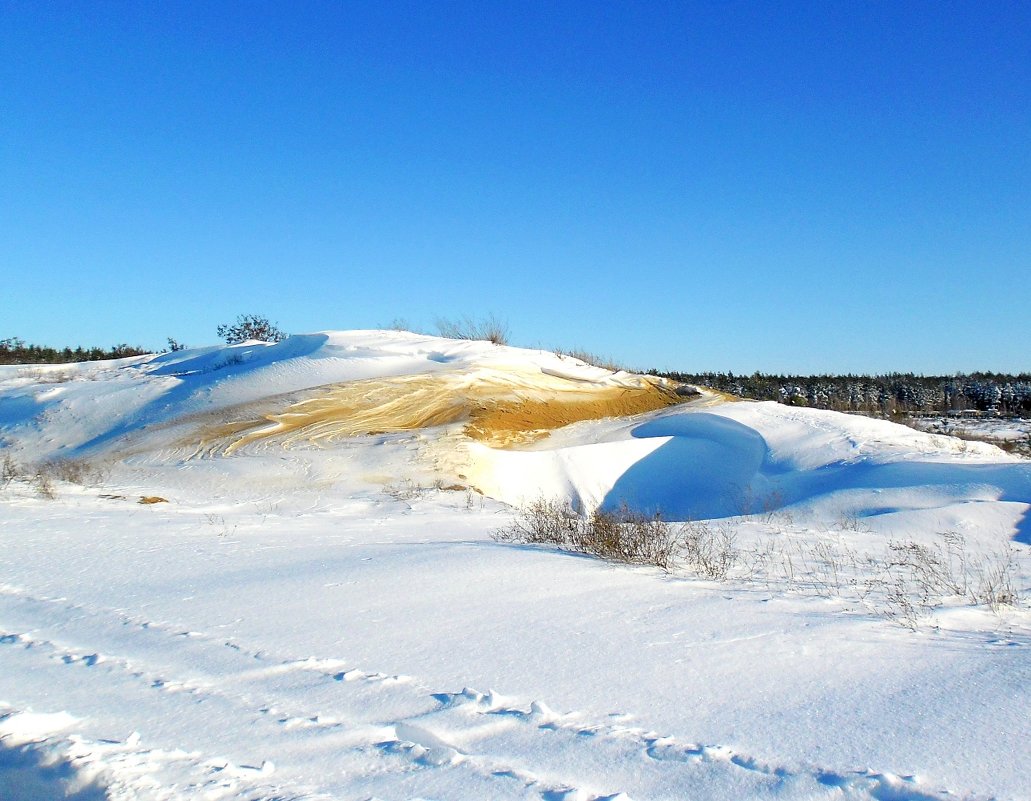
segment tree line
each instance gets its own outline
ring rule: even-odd
[[[81,346],[74,348],[69,347],[57,348],[26,343],[19,338],[14,337],[0,340],[0,364],[45,364],[68,363],[114,359],[142,355],[150,352],[142,348],[122,343],[109,348],[93,347],[85,348]]]
[[[0,364],[58,364],[115,359],[148,354],[154,351],[123,343],[115,345],[108,349],[97,347],[84,348],[80,346],[57,348],[26,343],[18,337],[0,339]],[[265,316],[253,314],[239,315],[234,323],[218,325],[217,335],[231,345],[251,340],[278,342],[288,336]],[[167,340],[168,347],[161,352],[183,350],[188,346],[169,336]]]
[[[948,376],[920,376],[909,373],[894,373],[882,375],[830,375],[808,376],[755,373],[749,376],[738,376],[730,372],[684,373],[651,370],[652,374],[691,384],[700,384],[724,392],[749,399],[778,401],[785,404],[841,411],[888,415],[916,413],[941,413],[973,411],[1002,415],[1031,415],[1031,374],[976,373]]]

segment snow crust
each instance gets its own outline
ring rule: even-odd
[[[0,491],[0,796],[134,799],[842,799],[1031,798],[1027,760],[1031,738],[1031,617],[1026,602],[994,611],[956,600],[910,631],[861,603],[741,580],[720,583],[541,547],[497,542],[489,535],[512,519],[512,504],[542,496],[561,496],[586,509],[628,504],[680,519],[732,525],[742,547],[758,536],[875,551],[893,540],[932,541],[954,531],[980,553],[1012,549],[1021,581],[1027,582],[1031,465],[993,448],[860,417],[760,403],[723,403],[715,394],[636,417],[579,422],[514,449],[493,448],[466,437],[460,424],[315,442],[257,439],[225,456],[198,457],[174,445],[214,414],[328,384],[430,374],[527,393],[570,380],[587,392],[641,386],[645,378],[607,371],[552,354],[395,332],[357,331],[295,336],[275,345],[249,343],[84,365],[0,368],[0,431],[5,451],[22,466],[57,458],[87,460],[106,476],[88,487],[57,481],[57,500],[47,500],[21,478]],[[166,502],[141,506],[139,496],[161,496]]]

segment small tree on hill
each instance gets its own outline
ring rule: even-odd
[[[270,322],[266,316],[252,315],[239,315],[234,324],[222,324],[217,327],[217,335],[222,338],[229,344],[235,344],[250,340],[256,340],[268,342],[278,342],[286,338],[287,334],[280,330],[277,325]]]

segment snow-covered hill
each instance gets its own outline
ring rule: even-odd
[[[1029,798],[1031,619],[1026,598],[989,608],[973,586],[992,577],[1017,589],[1029,583],[1031,465],[993,448],[864,418],[764,403],[732,402],[645,376],[614,373],[554,354],[395,332],[358,331],[294,336],[278,344],[250,343],[83,365],[0,367],[0,450],[22,474],[0,490],[0,798],[233,799],[466,799]],[[632,508],[681,521],[737,554],[726,581],[703,579],[687,562],[674,571],[612,563],[545,546],[499,542],[490,535],[511,522],[515,505],[543,497],[565,499],[580,510]],[[943,592],[943,577],[914,584],[923,568],[969,584]],[[54,500],[32,474],[47,462]]]

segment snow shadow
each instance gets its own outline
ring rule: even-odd
[[[60,402],[61,398],[59,392],[52,392],[45,400],[39,397],[42,393],[37,385],[22,391],[15,391],[0,399],[0,425],[7,427],[12,427],[28,423],[34,418],[46,413],[50,408]]]
[[[623,473],[605,496],[601,508],[612,510],[624,503],[637,510],[649,513],[661,512],[670,519],[708,519],[741,514],[751,495],[765,491],[765,481],[759,473],[769,457],[769,449],[763,437],[755,430],[728,418],[707,413],[668,416],[633,428],[632,436],[636,438],[672,438]]]
[[[105,432],[75,448],[74,455],[85,455],[97,448],[149,425],[166,421],[169,417],[181,412],[184,403],[220,382],[237,378],[280,361],[307,356],[319,350],[329,340],[326,334],[293,335],[276,344],[255,343],[215,347],[161,354],[149,362],[149,366],[160,365],[149,372],[153,376],[165,376],[180,379],[178,384]]]
[[[1013,540],[1023,544],[1031,545],[1031,507],[1028,510],[1016,525],[1016,532]]]
[[[964,464],[937,462],[898,462],[883,464],[859,462],[834,464],[784,477],[783,488],[786,502],[793,503],[840,490],[859,489],[898,489],[924,487],[933,487],[955,497],[956,501],[983,499],[988,495],[990,499],[1006,502],[1031,503],[1031,464]]]
[[[730,419],[707,412],[672,416],[636,426],[631,433],[635,438],[667,437],[671,439],[632,466],[619,477],[603,499],[602,508],[614,510],[624,503],[641,512],[661,512],[669,519],[709,519],[769,511],[815,500],[839,491],[855,490],[932,488],[938,494],[956,502],[986,500],[1031,504],[1031,463],[966,464],[953,462],[902,461],[887,463],[860,461],[835,463],[812,469],[798,469],[785,460],[774,459],[765,440],[756,430]],[[1031,509],[1019,520],[1014,540],[1031,545]],[[860,517],[892,511],[882,505],[856,508],[853,512]]]
[[[858,462],[828,465],[811,471],[801,471],[783,477],[778,491],[784,505],[807,501],[842,490],[905,489],[933,489],[941,496],[958,503],[990,500],[1031,505],[1031,463],[990,464],[963,464],[939,462],[899,462],[882,464]],[[1014,541],[1031,545],[1031,507],[1015,524]],[[895,508],[875,507],[859,504],[853,511],[859,518],[899,510]]]
[[[217,371],[226,371],[235,377],[276,362],[307,356],[321,348],[330,339],[324,334],[306,334],[291,336],[274,344],[253,342],[172,352],[158,355],[147,364],[153,368],[150,375],[184,377],[205,375]]]
[[[50,762],[42,751],[28,747],[16,748],[6,748],[0,743],[0,797],[5,801],[49,801],[53,799],[63,799],[67,801],[105,801],[108,797],[105,788],[96,782],[84,783],[68,761]]]

